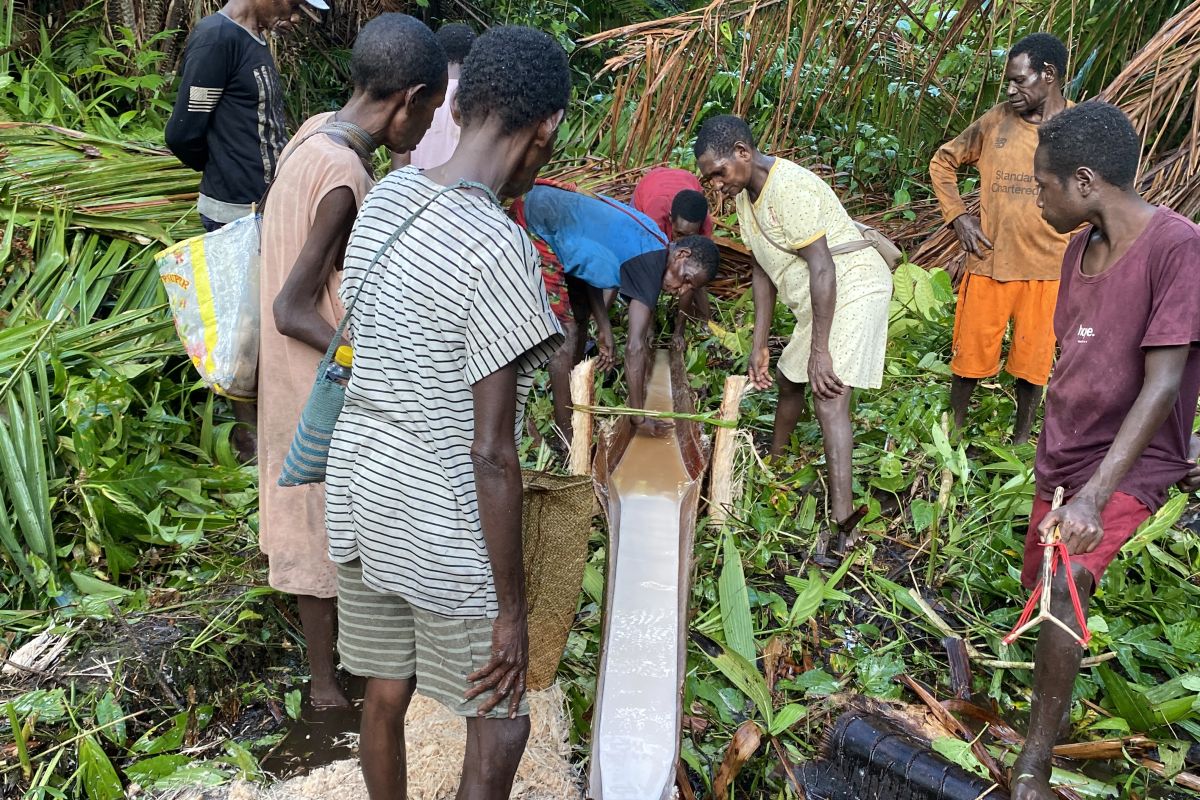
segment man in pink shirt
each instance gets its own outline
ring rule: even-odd
[[[453,104],[459,81],[461,67],[475,39],[475,33],[468,25],[453,22],[439,28],[436,35],[447,56],[449,78],[444,102],[436,111],[432,122],[425,136],[413,150],[403,153],[393,153],[392,160],[393,170],[410,165],[422,170],[435,168],[447,162],[456,148],[460,137],[460,127],[453,117]]]
[[[712,236],[713,224],[700,182],[691,172],[681,169],[665,167],[658,167],[647,173],[636,185],[631,202],[634,208],[651,217],[670,241],[692,235]]]

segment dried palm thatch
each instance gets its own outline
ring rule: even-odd
[[[1102,93],[1103,98],[1121,107],[1130,117],[1144,142],[1141,186],[1150,202],[1167,204],[1191,218],[1200,214],[1200,0],[1196,0],[1169,20]]]
[[[866,117],[886,121],[903,113],[918,115],[922,124],[909,126],[940,131],[980,101],[980,94],[961,98],[963,75],[943,76],[936,70],[942,54],[962,45],[986,62],[1001,30],[991,22],[1016,4],[965,0],[955,18],[938,17],[938,23],[948,23],[935,35],[926,25],[927,3],[893,3],[883,0],[715,0],[702,8],[664,19],[614,29],[582,40],[585,47],[612,47],[616,49],[603,70],[615,76],[613,116],[603,130],[604,148],[625,164],[661,159],[688,139],[707,102],[720,93],[718,75],[735,77],[728,109],[747,116],[766,100],[759,93],[769,81],[779,94],[770,103],[791,113],[770,113],[762,138],[773,150],[790,144],[824,114],[839,118],[849,126]],[[901,28],[924,29],[936,44],[934,55],[927,44],[918,48]],[[896,91],[898,85],[927,87],[917,92]]]

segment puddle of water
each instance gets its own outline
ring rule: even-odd
[[[287,735],[262,761],[263,771],[279,780],[286,780],[338,761],[353,758],[356,754],[357,735],[360,730],[363,681],[352,676],[346,693],[353,703],[349,709],[315,709],[310,705],[307,685],[302,690],[302,712],[299,720],[289,722]]]
[[[611,489],[619,498],[619,545],[611,580],[615,581],[607,613],[610,617],[603,668],[605,677],[598,705],[601,710],[594,749],[598,754],[602,787],[593,787],[593,794],[606,800],[651,800],[674,782],[676,740],[680,725],[678,652],[679,614],[680,514],[685,491],[690,483],[675,435],[661,438],[634,436],[610,480]],[[658,352],[647,394],[648,409],[673,411],[669,364],[665,352]]]

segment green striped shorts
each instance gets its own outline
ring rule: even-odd
[[[466,676],[487,665],[491,656],[492,619],[448,617],[414,607],[399,595],[378,592],[362,584],[361,564],[357,561],[337,565],[338,630],[337,647],[342,665],[352,675],[393,680],[416,678],[416,691],[443,704],[455,714],[465,717],[481,716],[477,708],[492,695],[488,692],[471,700],[463,699],[470,686]],[[507,717],[508,703],[506,698],[485,716],[496,718]],[[528,715],[527,698],[522,698],[517,714]]]

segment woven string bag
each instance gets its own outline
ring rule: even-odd
[[[536,691],[552,686],[576,614],[593,518],[597,508],[590,476],[559,476],[525,470],[523,474],[523,547],[528,613],[529,661],[527,676],[527,690]]]

